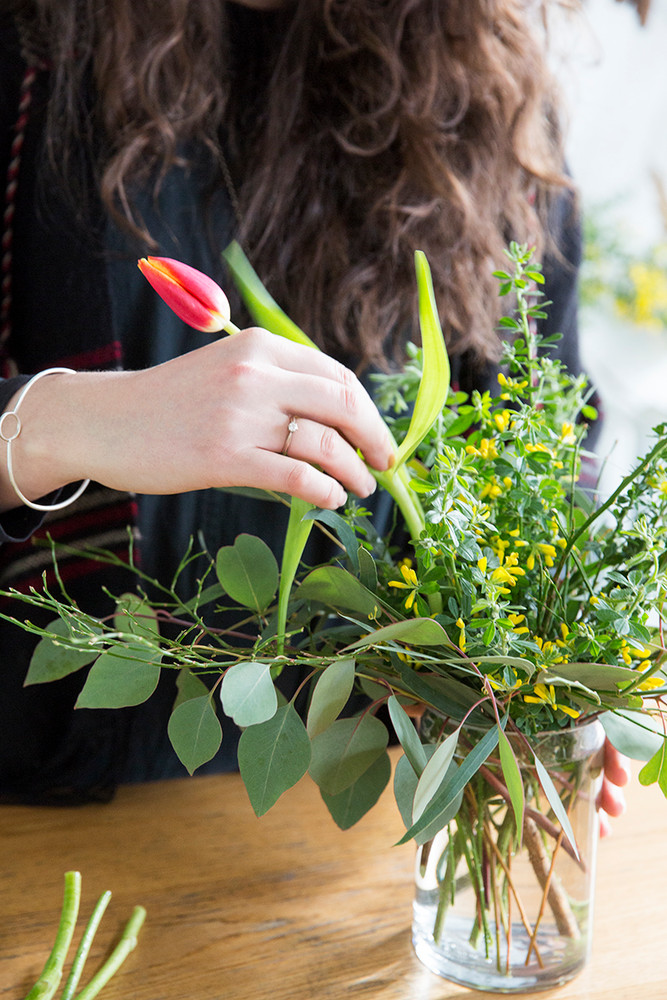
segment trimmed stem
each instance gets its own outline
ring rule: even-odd
[[[132,950],[136,947],[138,934],[146,916],[146,910],[140,906],[136,906],[130,919],[126,925],[120,940],[108,959],[84,989],[76,996],[75,1000],[93,1000],[106,984],[118,970]]]
[[[74,958],[70,972],[59,1000],[71,1000],[77,987],[96,932],[103,915],[111,898],[111,893],[108,889],[99,899],[89,920]]]
[[[564,891],[558,882],[552,878],[557,852],[562,842],[563,830],[559,834],[550,862],[536,825],[529,816],[525,818],[524,825],[524,839],[531,864],[551,908],[559,933],[565,937],[576,939],[580,937],[580,931]],[[537,930],[537,923],[532,936],[526,960],[528,962]],[[538,919],[538,924],[544,910],[542,906]]]
[[[28,994],[25,1000],[51,1000],[57,989],[61,979],[64,965],[70,945],[78,915],[81,887],[81,874],[77,871],[67,871],[64,877],[65,882],[62,909],[54,945],[38,980]]]

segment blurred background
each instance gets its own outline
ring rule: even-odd
[[[581,328],[583,361],[602,398],[605,422],[599,453],[604,460],[601,493],[608,494],[650,444],[652,426],[667,419],[667,0],[653,0],[643,27],[634,4],[609,0],[584,0],[584,16],[573,35],[571,23],[558,32],[553,51],[557,72],[564,85],[570,120],[567,145],[569,165],[582,196],[585,230],[585,260],[581,285]],[[644,0],[635,0],[641,11]]]

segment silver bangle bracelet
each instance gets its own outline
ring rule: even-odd
[[[22,429],[22,425],[18,412],[21,404],[31,387],[40,379],[45,376],[58,373],[77,374],[73,369],[61,367],[54,367],[42,371],[35,375],[23,388],[16,402],[13,410],[5,411],[0,418],[0,438],[6,442],[7,448],[7,472],[10,483],[20,501],[27,506],[38,511],[47,511],[63,509],[71,504],[79,498],[89,484],[89,479],[84,480],[74,493],[65,500],[51,505],[40,504],[27,499],[18,487],[14,475],[12,455],[12,444],[18,437]],[[15,421],[14,432],[8,435],[5,431],[5,421],[12,416]]]

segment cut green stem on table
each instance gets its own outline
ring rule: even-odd
[[[64,877],[64,896],[59,924],[54,944],[40,977],[27,995],[26,1000],[51,1000],[59,985],[78,916],[81,888],[81,874],[76,871],[67,871]]]
[[[83,990],[76,996],[75,1000],[93,1000],[104,986],[118,970],[132,950],[136,947],[138,934],[146,916],[146,910],[140,906],[136,906],[125,928],[120,940],[108,959]]]
[[[145,919],[146,911],[142,906],[135,907],[118,943],[107,960],[79,994],[75,993],[96,932],[111,897],[111,891],[106,891],[98,900],[84,931],[72,964],[68,978],[59,1000],[92,1000],[120,967],[129,953],[136,947],[138,933]],[[67,871],[65,875],[64,896],[59,924],[54,945],[40,977],[24,1000],[52,1000],[58,988],[78,917],[81,892],[81,874],[77,871]]]
[[[111,893],[108,889],[99,899],[89,920],[74,958],[70,972],[62,993],[60,1000],[72,1000],[79,982],[92,942],[101,920],[111,898]]]

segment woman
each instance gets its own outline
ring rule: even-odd
[[[345,489],[366,497],[374,484],[356,449],[379,470],[390,463],[390,443],[368,395],[354,375],[400,359],[401,344],[414,319],[412,256],[418,246],[430,259],[457,379],[462,388],[484,385],[498,357],[498,305],[492,272],[508,239],[535,242],[548,260],[550,327],[563,331],[562,357],[577,369],[575,313],[578,235],[563,169],[551,80],[545,67],[537,19],[520,0],[310,0],[243,0],[146,0],[13,0],[0,21],[2,142],[0,163],[7,171],[2,336],[4,374],[0,403],[11,411],[28,375],[56,365],[77,370],[38,379],[20,406],[21,431],[12,442],[14,484],[2,464],[3,583],[36,584],[51,555],[24,543],[43,515],[19,503],[17,492],[43,506],[66,502],[70,483],[89,478],[96,483],[73,505],[48,514],[44,528],[60,541],[126,550],[128,523],[136,530],[143,568],[149,575],[171,579],[193,535],[212,552],[242,531],[259,532],[278,549],[285,521],[258,501],[210,490],[214,486],[254,486],[285,491],[332,509],[344,502]],[[164,734],[164,717],[175,695],[168,685],[140,709],[115,713],[71,711],[80,682],[75,675],[45,691],[21,688],[32,646],[24,634],[7,626],[3,633],[6,692],[0,756],[0,794],[26,800],[104,798],[116,782],[180,773]],[[337,362],[251,329],[224,341],[194,333],[167,312],[138,274],[135,259],[147,252],[184,259],[229,287],[218,252],[236,235],[262,277],[287,311]],[[71,556],[59,563],[69,590],[100,614],[100,580],[114,593],[132,584],[103,566]],[[180,582],[187,593],[197,576],[196,560],[184,566]],[[10,438],[18,428],[10,416],[0,428]],[[299,425],[286,447],[291,416]]]

